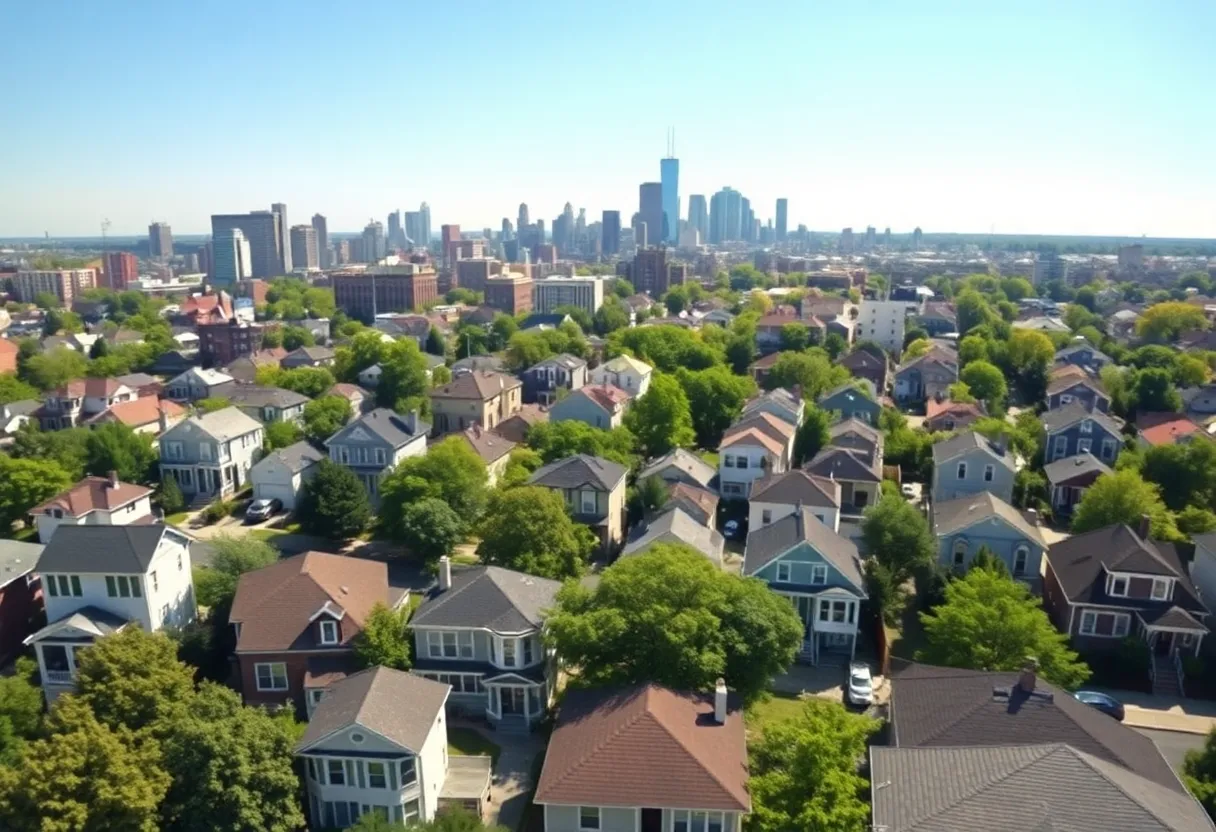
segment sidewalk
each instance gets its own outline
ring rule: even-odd
[[[1130,691],[1094,688],[1115,697],[1125,705],[1124,724],[1130,727],[1198,734],[1208,734],[1216,725],[1216,702],[1156,696]]]

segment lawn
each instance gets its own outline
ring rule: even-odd
[[[450,754],[464,756],[491,756],[492,764],[496,764],[501,748],[474,729],[449,726],[447,732]]]
[[[789,719],[797,715],[802,707],[802,701],[797,694],[781,692],[772,692],[768,698],[752,705],[746,711],[746,723],[749,731],[758,736],[766,726]]]
[[[190,514],[186,511],[176,513],[165,515],[164,520],[166,524],[181,526]]]
[[[717,451],[705,450],[699,453],[700,458],[715,468],[717,468],[719,464],[719,457]]]
[[[476,565],[480,563],[480,559],[476,554],[461,552],[463,553],[457,553],[451,556],[451,562],[460,565]]]

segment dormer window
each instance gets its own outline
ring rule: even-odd
[[[1108,587],[1108,594],[1115,597],[1127,597],[1128,593],[1128,586],[1129,582],[1127,576],[1111,576]]]
[[[339,640],[338,622],[331,620],[323,620],[319,622],[319,640],[322,645],[337,645]]]
[[[1166,579],[1162,579],[1154,578],[1152,582],[1151,597],[1154,600],[1163,601],[1168,600],[1169,596],[1170,582]]]
[[[1092,421],[1087,419],[1088,420],[1083,420],[1080,424],[1080,432],[1084,434],[1089,434],[1093,432],[1093,425]]]

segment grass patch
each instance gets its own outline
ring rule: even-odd
[[[491,756],[492,764],[496,764],[501,750],[499,746],[492,742],[477,731],[469,728],[459,727],[453,727],[449,725],[447,731],[449,747],[449,754],[464,756]]]
[[[922,607],[917,603],[917,599],[913,594],[902,616],[899,629],[887,626],[886,630],[890,654],[894,657],[909,660],[914,660],[917,651],[926,647],[927,643],[926,635],[919,616]]]
[[[248,532],[248,536],[265,542],[269,542],[287,533],[285,530],[266,528],[252,529]]]
[[[165,515],[164,520],[166,524],[179,525],[184,524],[190,513],[186,511]]]
[[[459,553],[452,555],[450,559],[452,563],[462,565],[476,565],[480,563],[480,559],[476,554],[468,553]]]
[[[719,464],[719,456],[716,451],[704,450],[699,453],[700,458],[715,468],[718,468]]]
[[[748,730],[758,736],[767,726],[790,719],[797,715],[802,710],[802,700],[797,694],[782,692],[773,692],[765,699],[755,703],[748,708],[746,714],[746,722]]]

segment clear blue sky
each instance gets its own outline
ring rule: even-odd
[[[209,232],[209,215],[287,203],[293,224],[324,212],[335,230],[355,230],[393,210],[430,202],[434,222],[478,228],[515,217],[521,200],[548,222],[567,200],[596,220],[604,208],[637,211],[637,185],[658,178],[667,125],[676,127],[682,213],[689,195],[731,185],[751,198],[759,217],[770,218],[776,197],[789,197],[791,225],[968,231],[1216,237],[1216,4],[1210,0],[994,2],[654,2],[362,2],[77,2],[48,0],[8,4],[4,14],[5,46],[0,72],[6,125],[0,135],[0,235],[96,235],[103,216],[112,219],[112,234],[143,234],[150,219],[168,220],[177,233]]]

